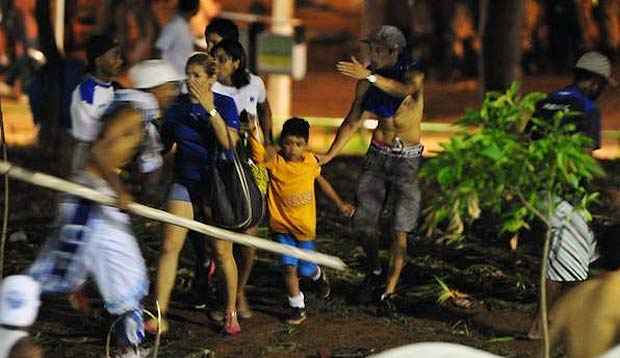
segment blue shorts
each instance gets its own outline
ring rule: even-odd
[[[174,182],[171,187],[168,196],[168,200],[171,201],[173,200],[189,202],[195,202],[198,200],[202,199],[202,191],[199,184],[189,185],[178,182]]]
[[[304,261],[292,256],[282,255],[281,258],[281,266],[289,266],[298,267],[298,271],[301,276],[307,278],[313,277],[316,273],[318,269],[318,266],[312,262]],[[289,234],[276,233],[274,234],[276,241],[282,244],[311,251],[315,251],[315,241],[302,241],[295,239],[293,235]]]

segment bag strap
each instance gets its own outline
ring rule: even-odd
[[[248,214],[246,218],[241,223],[237,225],[237,229],[238,228],[244,227],[251,223],[253,216],[254,216],[253,211],[251,199],[251,193],[245,172],[238,155],[236,146],[234,145],[226,122],[219,112],[218,113],[224,122],[229,146],[233,152],[233,161],[237,174],[239,178],[242,190],[242,193],[245,199],[244,201]]]

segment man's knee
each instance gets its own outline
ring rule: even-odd
[[[378,214],[373,216],[373,213],[365,207],[363,205],[359,205],[356,210],[351,220],[351,223],[354,233],[359,236],[360,240],[368,240],[368,238],[375,236],[376,232],[376,227],[378,223]]]
[[[393,256],[405,256],[407,251],[407,241],[408,233],[406,232],[402,232],[398,231],[400,232],[395,232],[394,235],[391,246]]]

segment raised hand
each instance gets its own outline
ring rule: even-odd
[[[211,84],[207,81],[201,81],[196,79],[192,79],[187,82],[189,91],[194,98],[199,101],[202,106],[208,111],[214,108],[214,104],[213,93],[211,89]]]
[[[351,58],[351,62],[343,61],[339,61],[337,64],[337,70],[342,74],[349,77],[360,80],[365,78],[369,76],[372,72],[359,62],[356,58],[352,56]]]

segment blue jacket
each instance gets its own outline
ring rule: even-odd
[[[581,113],[580,115],[566,117],[567,120],[574,122],[577,131],[593,139],[594,149],[600,148],[601,117],[600,112],[595,101],[594,101],[581,92],[577,86],[572,85],[551,93],[547,98],[538,103],[535,116],[539,118],[551,120],[556,112],[562,110],[568,110]]]
[[[177,144],[175,159],[175,179],[181,183],[187,185],[196,184],[202,180],[204,170],[209,164],[219,144],[210,122],[210,116],[200,104],[191,103],[189,95],[185,94],[178,97],[176,101],[166,113],[161,134],[164,151],[170,150],[173,144]],[[214,93],[214,101],[215,107],[228,126],[239,130],[240,126],[239,118],[234,101],[231,97]]]

